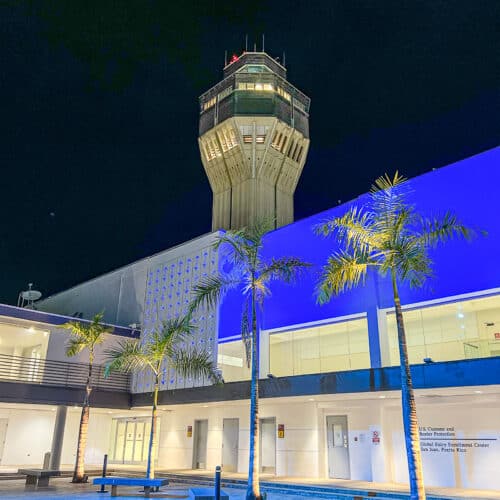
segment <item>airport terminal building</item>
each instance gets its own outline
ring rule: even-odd
[[[259,215],[273,215],[278,227],[264,238],[266,257],[296,256],[312,264],[311,270],[294,285],[275,283],[261,313],[260,351],[262,472],[279,476],[346,479],[401,483],[408,482],[401,412],[398,346],[390,282],[372,273],[365,284],[320,307],[314,293],[320,268],[335,249],[335,241],[317,236],[312,228],[324,219],[341,215],[352,205],[363,206],[368,195],[293,223],[293,195],[306,160],[309,143],[309,99],[286,80],[286,69],[265,53],[251,51],[235,59],[224,68],[224,79],[200,97],[199,151],[214,194],[212,232],[79,285],[34,304],[36,309],[0,306],[0,466],[40,464],[46,451],[53,450],[63,464],[73,464],[84,381],[85,356],[69,359],[64,354],[65,334],[59,325],[76,316],[85,321],[104,309],[106,323],[115,326],[104,347],[123,338],[144,336],[164,320],[185,313],[193,285],[203,276],[224,272],[227,262],[212,246],[221,230],[242,227]],[[470,242],[456,240],[431,251],[435,277],[422,289],[401,288],[418,413],[426,485],[500,490],[498,467],[500,452],[500,268],[498,261],[500,234],[496,203],[500,174],[500,147],[409,180],[411,201],[423,215],[440,215],[450,209],[467,225],[476,229],[477,236]],[[218,387],[183,378],[165,366],[161,384],[157,463],[161,469],[222,469],[246,473],[248,466],[249,374],[240,333],[242,297],[236,292],[228,294],[216,309],[200,309],[195,319],[198,328],[191,342],[209,350],[222,372],[225,383]],[[145,463],[152,381],[147,372],[103,378],[101,367],[96,373],[86,458],[88,464],[100,464],[106,452],[111,463],[137,465]],[[53,435],[56,420],[64,419],[64,434]],[[100,351],[96,363],[106,362]]]

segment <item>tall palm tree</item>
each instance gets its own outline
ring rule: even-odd
[[[270,293],[269,283],[275,279],[290,283],[295,278],[298,272],[309,265],[294,257],[265,260],[262,254],[264,235],[275,228],[271,219],[259,219],[251,226],[236,230],[231,230],[218,237],[214,245],[215,250],[221,248],[221,259],[226,258],[232,268],[228,273],[202,278],[193,289],[192,311],[202,304],[212,308],[218,303],[225,292],[238,287],[245,298],[242,319],[242,336],[247,356],[247,363],[251,368],[250,439],[248,485],[246,499],[261,499],[259,480],[260,463],[259,442],[258,394],[259,388],[259,324],[257,310],[258,305],[262,306],[264,298]]]
[[[86,482],[86,477],[84,467],[84,459],[87,440],[88,426],[90,411],[90,398],[92,390],[92,373],[95,354],[95,347],[103,342],[106,335],[112,331],[112,328],[101,323],[103,317],[103,313],[99,313],[95,315],[90,323],[75,321],[71,321],[62,325],[62,327],[70,331],[71,336],[66,346],[66,355],[71,358],[84,350],[88,350],[88,371],[85,389],[85,395],[82,407],[79,430],[75,467],[72,482],[75,483]]]
[[[325,236],[333,234],[337,239],[341,249],[330,255],[323,269],[317,291],[318,303],[326,303],[334,296],[365,282],[369,267],[373,268],[383,275],[389,275],[391,280],[397,324],[402,395],[402,411],[408,464],[411,499],[425,500],[417,414],[409,364],[405,329],[398,287],[399,282],[407,282],[413,287],[421,287],[432,274],[432,262],[429,256],[429,249],[456,236],[470,238],[472,231],[459,222],[456,216],[449,212],[440,217],[427,218],[419,214],[407,200],[408,191],[406,180],[396,172],[392,180],[387,174],[377,179],[372,187],[368,204],[362,207],[353,206],[343,216],[326,221],[316,227],[316,232]]]
[[[154,478],[155,470],[153,453],[156,443],[157,413],[158,395],[163,363],[166,361],[169,368],[175,369],[177,373],[185,377],[191,376],[195,378],[202,377],[207,378],[217,383],[220,381],[220,375],[208,352],[194,348],[183,348],[181,343],[194,333],[194,327],[187,317],[167,320],[140,341],[136,340],[126,340],[119,343],[116,347],[104,351],[110,361],[106,366],[106,375],[116,370],[128,372],[148,369],[152,372],[154,379],[153,401],[147,465],[146,478]]]

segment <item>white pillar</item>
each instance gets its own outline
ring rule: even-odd
[[[66,419],[67,411],[67,407],[62,405],[57,407],[56,420],[55,420],[53,436],[52,441],[51,451],[50,470],[59,470],[61,463],[61,457],[64,434]]]

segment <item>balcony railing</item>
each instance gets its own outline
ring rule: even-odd
[[[15,356],[0,354],[0,381],[35,384],[47,386],[53,386],[73,388],[81,388],[85,387],[88,371],[88,365],[83,363],[76,363]],[[104,377],[104,365],[94,365],[91,382],[94,389],[110,391],[128,392],[130,384],[128,374],[117,372],[112,373],[109,377]]]

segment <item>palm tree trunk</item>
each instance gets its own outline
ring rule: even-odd
[[[156,436],[157,416],[158,390],[159,392],[159,376],[155,374],[155,380],[153,401],[152,412],[151,427],[149,443],[148,452],[147,468],[146,473],[146,478],[150,479],[155,477],[155,468],[153,452],[155,445]]]
[[[250,416],[250,438],[249,461],[248,484],[247,488],[246,499],[251,500],[261,500],[259,477],[260,467],[259,417],[258,411],[259,385],[259,341],[257,325],[256,306],[256,299],[255,282],[253,277],[252,282],[252,352],[251,393]]]
[[[411,373],[409,363],[404,322],[397,284],[396,276],[393,269],[391,273],[397,326],[400,363],[403,423],[408,464],[410,491],[410,500],[425,500],[426,496],[424,487],[420,443],[419,428],[417,418],[416,407],[412,383]]]
[[[85,474],[84,462],[88,431],[88,427],[90,410],[90,397],[92,390],[91,381],[93,362],[93,355],[92,352],[89,356],[89,367],[84,400],[82,408],[79,430],[75,467],[72,482],[77,483],[87,482],[87,478]]]

